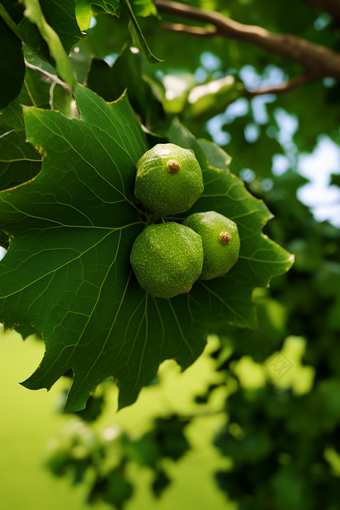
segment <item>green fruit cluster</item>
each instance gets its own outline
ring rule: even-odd
[[[188,211],[201,195],[204,189],[202,171],[193,152],[171,144],[158,144],[152,149],[146,152],[138,162],[134,193],[138,200],[152,213],[153,224],[148,225],[136,239],[131,250],[130,261],[139,285],[154,297],[169,298],[188,292],[197,279],[208,280],[225,275],[238,260],[240,241],[237,226],[233,221],[214,211],[195,213],[187,217],[182,224],[172,221],[164,221],[163,218]],[[161,218],[163,223],[155,223]]]

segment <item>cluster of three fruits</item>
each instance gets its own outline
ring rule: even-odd
[[[146,152],[138,162],[134,194],[154,214],[153,219],[160,218],[162,223],[149,224],[136,239],[131,250],[130,261],[139,285],[154,297],[169,298],[190,291],[193,284],[198,278],[208,280],[225,275],[237,261],[240,247],[240,242],[237,226],[233,221],[214,211],[194,213],[186,218],[182,224],[164,219],[188,211],[201,195],[204,189],[201,168],[193,152],[171,144],[158,144],[152,149]]]

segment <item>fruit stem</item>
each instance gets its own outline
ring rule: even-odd
[[[167,166],[170,172],[173,173],[177,173],[180,169],[181,165],[180,164],[177,160],[170,160],[167,164]]]
[[[231,237],[230,233],[226,232],[221,232],[220,235],[221,240],[222,244],[228,244],[230,242],[231,238]]]

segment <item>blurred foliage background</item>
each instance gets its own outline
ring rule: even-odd
[[[2,498],[8,510],[72,507],[84,509],[89,502],[96,508],[172,508],[266,510],[340,510],[340,270],[340,148],[340,85],[333,77],[317,78],[283,94],[252,94],[248,91],[275,87],[302,74],[298,64],[248,44],[219,37],[200,37],[165,29],[163,23],[184,23],[182,18],[165,14],[157,17],[151,0],[141,1],[138,21],[154,55],[165,61],[150,64],[131,41],[124,12],[120,18],[105,14],[93,16],[87,33],[71,51],[70,58],[77,80],[112,102],[127,88],[131,104],[151,137],[165,129],[175,116],[198,137],[217,142],[232,158],[230,170],[244,179],[249,192],[264,200],[275,216],[264,228],[265,233],[296,256],[295,266],[285,275],[272,280],[270,288],[254,290],[259,325],[257,330],[245,330],[213,324],[206,353],[182,375],[173,361],[162,364],[158,377],[144,390],[135,405],[116,414],[116,388],[110,379],[100,386],[90,400],[86,410],[73,416],[61,414],[69,380],[56,384],[49,395],[29,393],[15,382],[26,377],[42,356],[42,343],[27,330],[24,349],[18,333],[1,334],[2,363],[1,378],[13,381],[8,393],[1,392],[3,415],[0,425],[2,433]],[[290,33],[339,52],[340,31],[339,20],[308,2],[290,0],[268,4],[265,0],[191,0],[190,5],[218,12],[244,24],[257,25],[277,34]],[[20,100],[48,108],[51,84],[29,68]],[[54,91],[55,108],[70,116],[75,115],[75,105],[58,84]],[[47,70],[49,66],[28,49],[26,60]],[[196,21],[184,20],[187,25],[199,26]]]

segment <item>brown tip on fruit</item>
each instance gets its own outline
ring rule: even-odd
[[[191,285],[188,289],[182,292],[181,293],[181,294],[185,294],[189,292],[191,292],[189,291],[193,288],[192,287]]]
[[[173,173],[177,173],[180,169],[181,165],[180,164],[177,160],[170,160],[167,164],[167,166],[170,172]]]
[[[226,232],[221,232],[220,235],[221,240],[222,244],[228,244],[230,242],[231,238],[231,237],[230,233]]]

